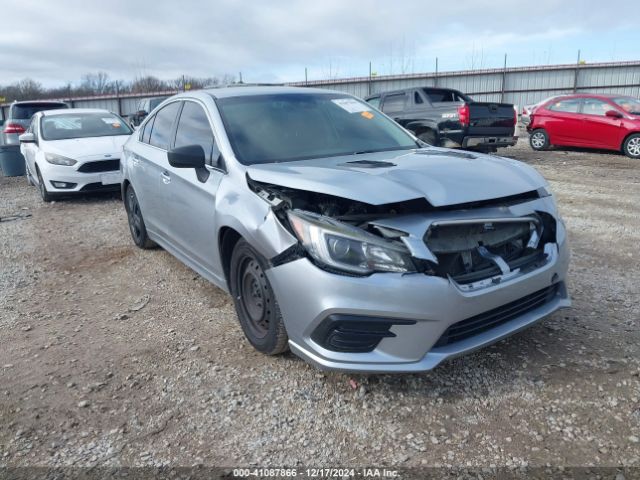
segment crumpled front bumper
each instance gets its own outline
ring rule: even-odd
[[[322,369],[370,373],[413,372],[430,370],[446,359],[462,355],[502,339],[535,323],[559,309],[569,307],[571,303],[565,283],[570,255],[563,223],[558,221],[557,244],[548,244],[551,254],[544,265],[535,270],[474,291],[466,291],[450,279],[417,273],[407,274],[380,273],[365,277],[353,277],[335,274],[322,270],[305,258],[300,259],[268,269],[267,275],[276,294],[290,340],[290,347],[294,353]],[[311,338],[314,332],[328,315],[348,315],[391,319],[414,320],[413,324],[393,325],[390,330],[395,336],[382,339],[373,351],[361,353],[341,352],[326,349]],[[553,296],[545,303],[495,327],[451,344],[434,347],[447,328],[453,324],[498,308],[546,288],[554,284],[558,286]]]

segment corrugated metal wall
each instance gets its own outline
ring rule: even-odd
[[[366,77],[305,82],[294,82],[290,85],[319,87],[341,91],[362,97],[379,92],[418,86],[439,86],[457,89],[472,96],[479,101],[502,101],[515,104],[520,108],[525,105],[533,104],[550,96],[573,92],[616,93],[640,97],[640,61],[591,64],[526,67],[469,71],[413,74],[389,76]],[[150,94],[140,95],[107,96],[71,99],[73,106],[80,108],[104,108],[127,116],[135,112],[140,99],[163,95],[170,95],[176,92],[156,92]],[[8,105],[2,105],[2,119],[6,118]]]
[[[295,82],[291,85],[325,88],[341,91],[362,97],[379,92],[418,86],[437,86],[457,89],[472,96],[479,101],[502,101],[515,104],[520,107],[537,102],[554,95],[577,92],[606,93],[616,93],[640,97],[640,62],[616,62],[593,64],[543,66],[452,72],[415,74],[304,82]]]

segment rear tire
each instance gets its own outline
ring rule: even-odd
[[[417,135],[417,138],[426,143],[433,146],[437,146],[437,137],[436,133],[432,130],[424,130]]]
[[[534,150],[539,151],[546,150],[549,146],[549,137],[547,132],[543,129],[536,129],[530,134],[529,141],[530,145]]]
[[[629,136],[625,141],[623,145],[623,149],[622,150],[624,154],[630,158],[636,159],[640,159],[640,134],[635,133]]]
[[[156,246],[155,242],[149,239],[145,224],[137,197],[132,186],[128,184],[126,191],[125,204],[125,208],[127,212],[129,226],[131,235],[134,242],[140,249],[149,249]]]
[[[264,258],[242,238],[236,244],[232,253],[229,278],[229,285],[241,327],[246,337],[255,349],[267,355],[274,355],[282,353],[288,350],[288,337],[279,307],[274,293],[265,272],[267,264]]]

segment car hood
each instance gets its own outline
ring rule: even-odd
[[[445,206],[504,197],[532,191],[547,185],[542,176],[532,167],[517,161],[490,155],[431,147],[420,150],[384,152],[249,166],[247,172],[250,178],[257,181],[296,189],[328,194],[376,205],[400,202],[424,197],[433,206]]]
[[[43,146],[43,150],[78,160],[100,159],[110,154],[113,158],[120,158],[123,146],[129,137],[129,135],[119,135],[113,136],[94,137],[60,140],[46,141],[46,146]]]

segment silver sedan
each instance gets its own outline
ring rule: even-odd
[[[525,328],[571,303],[565,283],[569,259],[566,231],[547,183],[533,168],[516,161],[480,154],[431,147],[421,142],[369,104],[349,95],[325,90],[247,86],[184,93],[170,98],[149,115],[124,147],[122,188],[133,241],[142,249],[160,245],[204,277],[232,295],[242,329],[251,345],[265,354],[277,354],[288,350],[324,369],[367,372],[413,372],[431,369],[446,359],[486,346]]]

